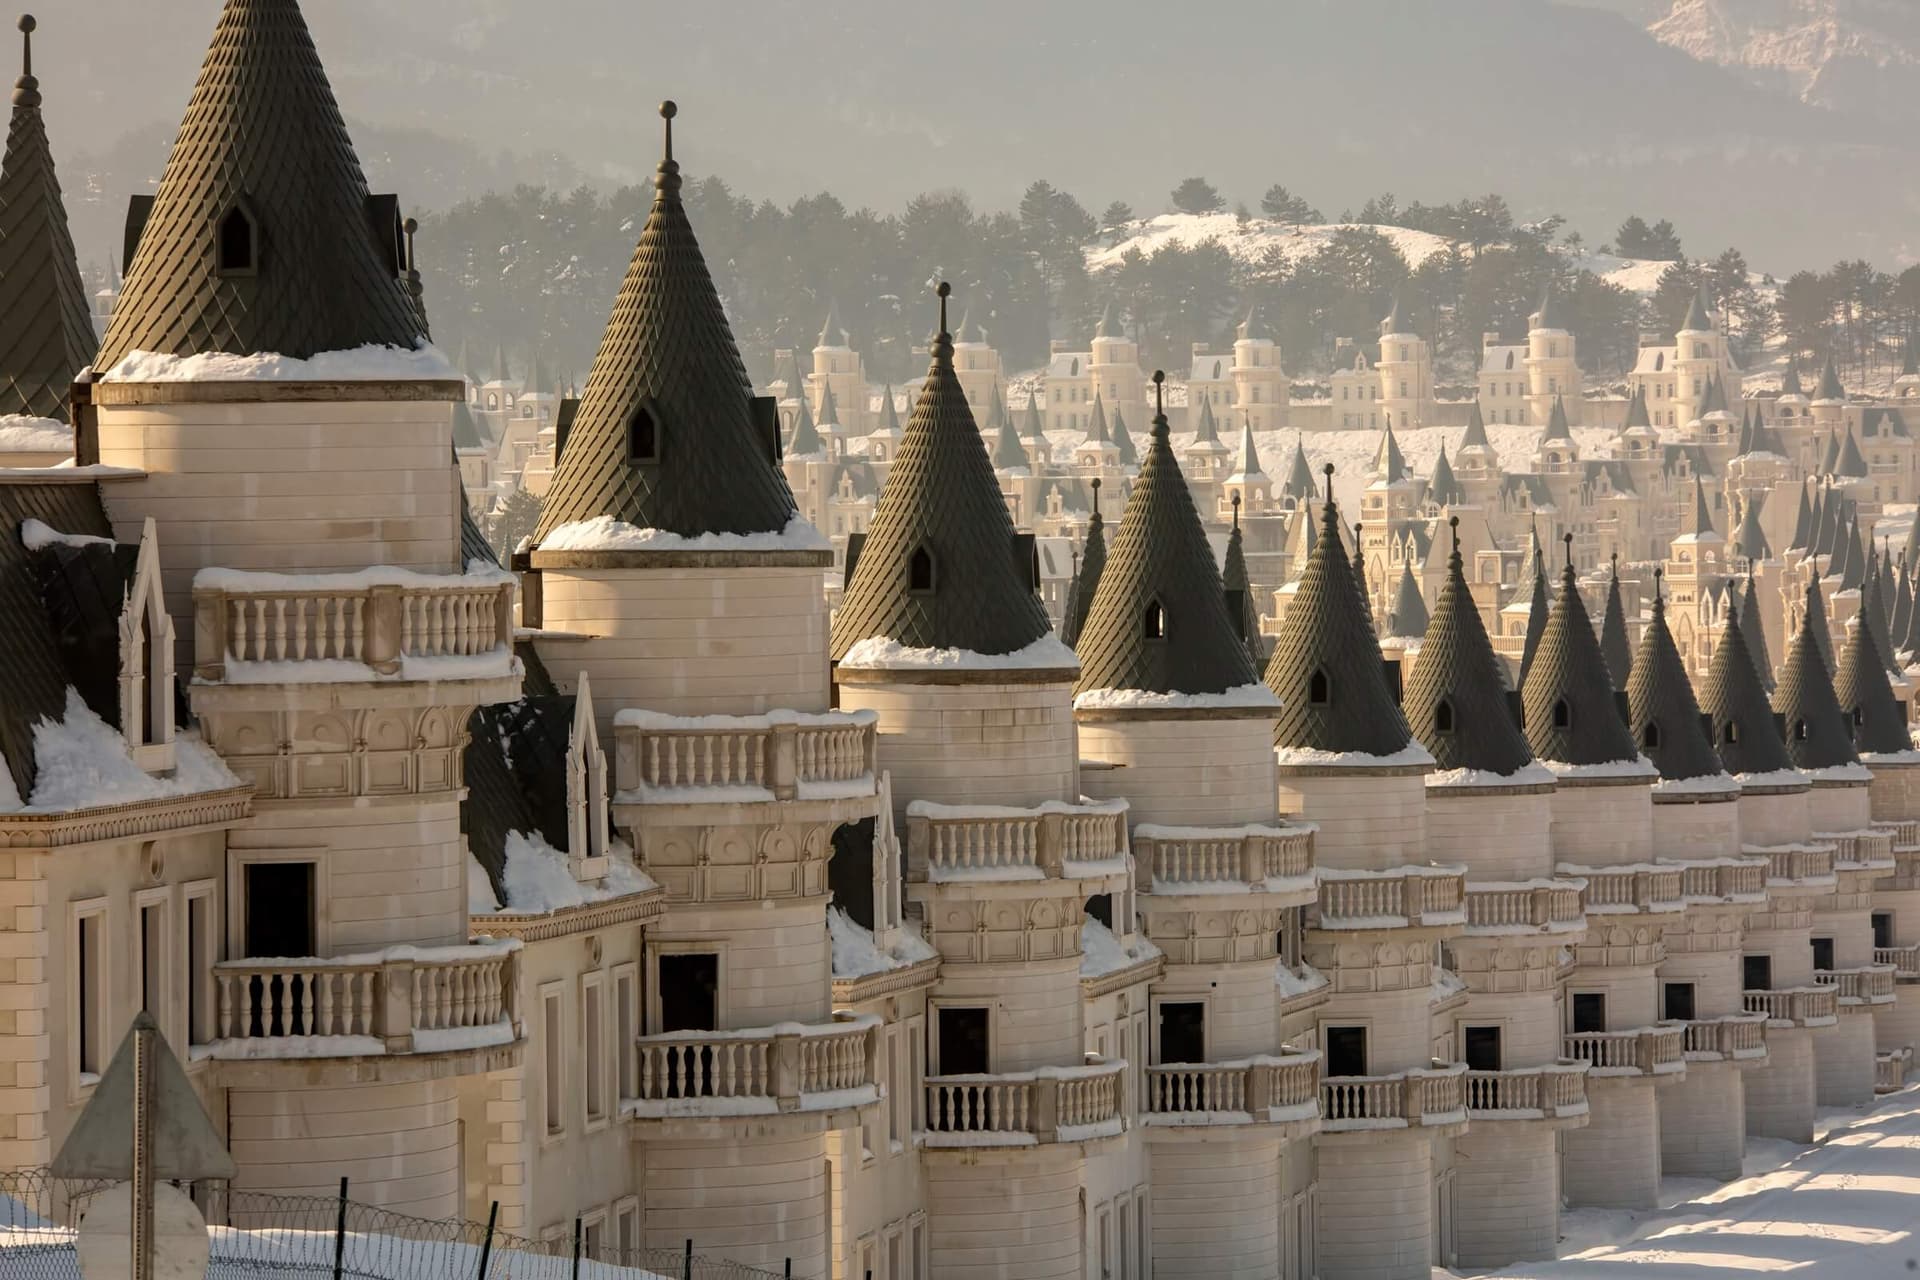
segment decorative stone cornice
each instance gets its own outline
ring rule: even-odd
[[[1161,976],[1165,968],[1165,956],[1155,955],[1120,969],[1095,977],[1082,977],[1081,984],[1083,998],[1093,998],[1113,993],[1141,983],[1155,980]]]
[[[473,923],[476,931],[498,938],[515,938],[528,943],[591,932],[624,924],[647,924],[663,915],[666,899],[665,890],[657,887],[612,899],[591,902],[539,914],[502,912],[477,918]]]
[[[465,383],[456,379],[425,380],[256,381],[175,381],[159,382],[101,381],[90,384],[94,406],[198,405],[214,404],[452,402],[466,398]]]
[[[824,549],[711,550],[532,550],[528,562],[534,570],[652,570],[762,568],[772,567],[821,569],[832,565],[833,551]]]
[[[0,814],[0,849],[55,849],[181,835],[233,826],[251,816],[254,790],[249,784],[222,790],[71,811],[40,813],[28,812]]]
[[[858,977],[836,978],[831,986],[835,1005],[850,1005],[864,1003],[932,984],[939,978],[941,963],[940,957],[934,956],[906,966]]]

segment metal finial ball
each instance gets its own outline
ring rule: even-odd
[[[1091,485],[1092,489],[1096,492],[1102,487],[1102,482],[1098,477],[1092,478]]]
[[[952,291],[949,283],[945,281],[941,281],[938,285],[936,291],[938,297],[944,299],[950,296]]]
[[[663,119],[672,120],[677,114],[677,104],[671,100],[663,100],[659,107],[659,114]]]
[[[1458,515],[1449,516],[1449,526],[1452,528],[1457,529],[1460,523]]]
[[[1654,569],[1654,576],[1657,582],[1658,581],[1664,578],[1664,569],[1660,566],[1656,566]]]
[[[30,14],[22,14],[18,20],[18,29],[24,33],[31,33],[37,29],[37,22],[34,16]]]
[[[1563,542],[1570,546],[1573,540],[1573,536],[1570,532],[1563,535]]]
[[[1324,474],[1330,478],[1334,474],[1335,470],[1334,464],[1330,463],[1324,465],[1323,470]]]
[[[413,235],[417,233],[419,226],[418,220],[410,216],[403,224],[403,231],[408,235]]]
[[[1163,370],[1155,370],[1151,379],[1156,386],[1161,385],[1165,380],[1165,374]]]

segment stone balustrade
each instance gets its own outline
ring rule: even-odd
[[[1896,969],[1891,964],[1876,964],[1868,966],[1831,970],[1816,969],[1813,974],[1815,985],[1832,989],[1841,1007],[1892,1004],[1895,1000]]]
[[[1575,876],[1586,881],[1585,908],[1588,915],[1659,914],[1679,912],[1686,906],[1682,896],[1683,870],[1677,866],[1632,865],[1606,868],[1593,868],[1562,864],[1558,869],[1561,874]]]
[[[1689,904],[1748,901],[1758,903],[1765,899],[1769,868],[1768,862],[1758,857],[1738,860],[1718,860],[1706,862],[1677,864],[1682,874],[1681,896]]]
[[[1516,883],[1467,883],[1465,893],[1467,933],[1492,935],[1533,932],[1569,932],[1578,930],[1585,922],[1582,883],[1577,880]]]
[[[1080,1068],[1044,1069],[1028,1072],[928,1077],[926,1081],[926,1145],[930,1147],[1026,1146],[1115,1136],[1124,1130],[1124,1061],[1095,1060]]]
[[[307,575],[202,571],[193,590],[195,678],[208,682],[227,681],[233,663],[335,664],[311,669],[328,680],[342,679],[341,663],[367,667],[371,676],[399,676],[406,659],[473,659],[497,653],[501,669],[487,675],[506,675],[513,641],[513,582],[490,575],[426,575],[398,570],[372,570],[360,573]],[[285,672],[285,682],[299,682],[298,668]]]
[[[880,1080],[881,1022],[873,1015],[837,1015],[832,1022],[814,1025],[786,1024],[733,1031],[686,1031],[638,1037],[638,1094],[627,1108],[641,1117],[789,1113],[849,1105],[848,1096],[864,1089],[871,1095],[853,1102],[874,1100]]]
[[[1847,832],[1813,832],[1813,840],[1833,845],[1835,852],[1836,869],[1890,868],[1894,866],[1893,849],[1895,841],[1893,832],[1885,829],[1873,828]]]
[[[1920,847],[1920,819],[1874,819],[1871,824],[1874,829],[1888,833],[1894,848],[1911,848]]]
[[[1685,1027],[1678,1023],[1662,1023],[1654,1026],[1611,1032],[1571,1032],[1563,1036],[1563,1057],[1589,1063],[1595,1076],[1651,1076],[1683,1073],[1685,1068]]]
[[[1872,953],[1875,965],[1892,967],[1897,982],[1920,982],[1920,943],[1896,947],[1876,947]]]
[[[213,1057],[255,1060],[414,1053],[513,1041],[521,1035],[518,999],[519,944],[484,943],[440,948],[395,947],[380,953],[324,959],[257,958],[219,962],[213,969],[217,1006]]]
[[[654,804],[855,798],[874,795],[876,718],[871,712],[809,714],[779,711],[760,716],[681,717],[640,710],[623,710],[614,717],[616,802]]]
[[[1422,1127],[1461,1123],[1465,1118],[1464,1063],[1429,1069],[1416,1069],[1386,1076],[1325,1077],[1320,1084],[1322,1130],[1328,1132],[1403,1127]]]
[[[1875,890],[1909,891],[1920,891],[1920,847],[1909,847],[1896,844],[1893,851],[1894,871],[1891,876],[1877,879],[1874,886]]]
[[[1749,1061],[1766,1057],[1765,1034],[1767,1019],[1759,1014],[1749,1013],[1712,1019],[1690,1020],[1683,1023],[1685,1035],[1685,1053],[1688,1061]]]
[[[1883,1094],[1896,1092],[1905,1087],[1907,1077],[1911,1069],[1913,1054],[1913,1046],[1903,1046],[1898,1049],[1880,1051],[1876,1056],[1875,1094]]]
[[[1300,882],[1312,877],[1313,831],[1307,827],[1292,828],[1255,826],[1213,829],[1161,827],[1144,824],[1133,831],[1131,842],[1135,858],[1137,890],[1142,893],[1169,895],[1220,892],[1267,891],[1279,882]]]
[[[1765,857],[1768,863],[1767,884],[1770,890],[1823,889],[1833,887],[1835,851],[1831,845],[1814,845],[1796,844],[1776,847],[1748,847],[1743,851],[1749,856]]]
[[[1320,869],[1321,880],[1314,927],[1324,930],[1354,930],[1392,928],[1461,926],[1467,922],[1465,903],[1467,884],[1463,867],[1406,867],[1377,872]]]
[[[1564,1058],[1551,1065],[1500,1070],[1467,1070],[1463,1077],[1466,1110],[1471,1120],[1560,1119],[1588,1113],[1586,1078],[1591,1066],[1585,1061]]]
[[[1283,1055],[1220,1063],[1164,1064],[1146,1068],[1146,1098],[1149,1123],[1175,1125],[1245,1124],[1318,1117],[1320,1056],[1318,1051],[1291,1051]]]
[[[909,879],[934,881],[1057,878],[1112,874],[1123,869],[1129,846],[1124,802],[1078,804],[1049,803],[1030,809],[940,805],[917,800],[907,808],[907,862]]]
[[[1743,1003],[1747,1012],[1764,1014],[1770,1025],[1801,1027],[1831,1026],[1836,1020],[1838,1007],[1838,993],[1833,986],[1808,987],[1766,990],[1748,990],[1743,992]]]

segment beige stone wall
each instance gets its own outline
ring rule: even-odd
[[[1279,1139],[1255,1133],[1240,1133],[1204,1142],[1159,1142],[1150,1145],[1152,1175],[1153,1275],[1160,1280],[1206,1280],[1213,1277],[1260,1280],[1280,1274],[1279,1231]]]
[[[1588,1078],[1589,1126],[1565,1133],[1564,1189],[1569,1205],[1577,1207],[1648,1209],[1657,1204],[1660,1176],[1661,1141],[1655,1083],[1643,1078]]]
[[[1082,789],[1094,799],[1127,799],[1132,823],[1199,826],[1235,825],[1272,820],[1276,804],[1272,722],[1265,719],[1157,719],[1108,722],[1082,720],[1078,726],[1080,758],[1120,766],[1110,770],[1086,770],[1082,776]]]
[[[1870,820],[1871,790],[1868,784],[1847,785],[1816,785],[1810,794],[1809,814],[1813,830],[1817,832],[1847,832],[1865,828]]]
[[[1309,932],[1308,958],[1333,984],[1335,996],[1315,1013],[1315,1027],[1362,1025],[1367,1028],[1369,1075],[1387,1075],[1432,1064],[1432,1030],[1429,1012],[1432,942],[1409,944],[1399,938],[1377,944],[1349,943],[1338,948],[1343,958],[1336,968],[1327,964],[1327,954],[1314,940],[1324,935]],[[1325,1047],[1324,1032],[1314,1035],[1314,1047]],[[1368,985],[1377,985],[1381,990],[1366,991]]]
[[[348,1176],[354,1199],[408,1214],[437,1218],[463,1213],[461,1140],[456,1082],[450,1079],[398,1084],[375,1084],[271,1090],[234,1089],[228,1090],[229,1144],[241,1171],[235,1187],[272,1194],[337,1196],[341,1176]]]
[[[1654,803],[1652,807],[1652,826],[1653,854],[1656,859],[1684,861],[1738,856],[1741,841],[1738,793],[1731,791],[1724,800],[1698,803]]]
[[[1684,1079],[1657,1088],[1661,1146],[1662,1176],[1688,1176],[1730,1181],[1741,1176],[1746,1130],[1745,1071],[1736,1063],[1690,1061]]]
[[[1776,1138],[1803,1144],[1813,1142],[1816,1103],[1813,1031],[1801,1028],[1770,1027],[1767,1034],[1768,1060],[1766,1068],[1752,1073],[1745,1081],[1747,1130],[1750,1136]]]
[[[1316,865],[1345,870],[1381,870],[1428,861],[1426,787],[1421,773],[1383,774],[1360,768],[1343,768],[1314,773],[1292,773],[1283,769],[1278,783],[1282,810],[1319,824],[1314,851]]]
[[[695,1253],[719,1256],[776,1272],[791,1258],[795,1276],[821,1276],[826,1269],[829,1242],[825,1138],[821,1134],[786,1137],[735,1137],[722,1141],[643,1141],[635,1151],[640,1170],[642,1229],[647,1247],[680,1250],[687,1239],[693,1240]]]
[[[1552,876],[1554,862],[1551,831],[1553,796],[1547,791],[1516,794],[1489,794],[1485,789],[1428,787],[1427,846],[1431,860],[1443,864],[1468,866],[1470,881],[1515,881]]]
[[[1873,777],[1870,786],[1872,815],[1876,820],[1887,821],[1920,818],[1920,765],[1910,764],[1875,763],[1870,766]]]
[[[1562,1016],[1558,985],[1554,980],[1557,943],[1546,939],[1546,945],[1501,945],[1492,939],[1453,939],[1450,948],[1458,975],[1468,984],[1470,993],[1465,1005],[1445,1015],[1455,1032],[1455,1044],[1465,1043],[1460,1031],[1467,1026],[1495,1026],[1501,1030],[1502,1065],[1508,1069],[1551,1064],[1560,1057]]]
[[[1197,1000],[1205,1003],[1208,1058],[1217,1062],[1276,1052],[1280,1043],[1276,1019],[1275,988],[1275,959],[1268,958],[1246,963],[1211,965],[1169,965],[1153,989],[1154,998],[1166,1000]]]
[[[646,945],[649,957],[672,951],[686,952],[715,951],[720,956],[719,1029],[762,1027],[784,1021],[819,1023],[831,1017],[831,949],[825,921],[826,900],[817,898],[792,902],[769,900],[728,908],[673,907],[647,928]]]
[[[1810,789],[1779,794],[1743,794],[1739,802],[1741,831],[1743,842],[1750,845],[1777,845],[1805,840],[1812,827],[1810,804]]]
[[[1777,989],[1811,986],[1813,969],[1809,930],[1805,925],[1806,916],[1756,915],[1750,922],[1743,946],[1744,955],[1770,955],[1773,986]]]
[[[1524,1122],[1474,1123],[1456,1141],[1454,1197],[1457,1258],[1459,1267],[1494,1268],[1520,1261],[1550,1259],[1556,1256],[1560,1202],[1560,1165],[1555,1131],[1545,1124]]]
[[[582,669],[590,674],[603,743],[611,746],[613,715],[629,706],[676,715],[760,714],[778,707],[813,713],[828,707],[827,615],[818,566],[665,569],[544,570],[541,574],[543,627],[595,637],[585,641],[550,641],[539,644],[541,656],[563,691],[571,691]]]
[[[1669,953],[1657,969],[1657,983],[1690,983],[1694,985],[1695,1016],[1699,1019],[1716,1018],[1744,1012],[1741,982],[1741,951],[1737,948],[1729,950],[1705,952]]]
[[[1813,1030],[1816,1099],[1821,1106],[1847,1107],[1870,1104],[1874,1097],[1875,1063],[1875,1041],[1873,1020],[1869,1013],[1842,1010],[1834,1025]]]
[[[962,1151],[925,1153],[931,1245],[931,1274],[946,1280],[1075,1280],[1084,1275],[1082,1253],[1081,1157],[1071,1145],[996,1157]]]
[[[1318,1167],[1316,1243],[1320,1274],[1360,1280],[1429,1280],[1432,1263],[1432,1143],[1425,1133],[1384,1131],[1376,1134],[1324,1135],[1317,1141]]]
[[[1553,839],[1556,861],[1594,868],[1648,862],[1653,843],[1651,789],[1646,785],[1583,786],[1563,780],[1553,795]]]
[[[841,710],[872,710],[879,716],[878,765],[892,773],[895,803],[902,810],[914,799],[955,805],[978,804],[1021,806],[1078,799],[1079,779],[1069,684],[960,685],[843,683],[838,691]]]
[[[1587,963],[1583,949],[1581,962],[1567,982],[1568,1001],[1576,993],[1603,993],[1606,998],[1606,1029],[1610,1031],[1628,1030],[1647,1026],[1659,1020],[1652,963],[1607,965]],[[1602,932],[1604,926],[1590,926],[1589,939]]]
[[[1079,982],[1079,957],[1077,953],[1052,960],[1030,960],[1016,964],[947,964],[932,998],[932,1005],[984,1006],[989,1009],[989,1039],[993,1072],[1019,1072],[1046,1066],[1078,1065],[1084,1058],[1083,1007]]]
[[[850,1005],[850,1012],[879,1015],[887,1022],[881,1068],[889,1096],[868,1125],[834,1131],[826,1136],[832,1180],[834,1276],[850,1280],[864,1280],[858,1262],[865,1247],[872,1246],[877,1256],[887,1256],[890,1236],[899,1235],[901,1256],[911,1264],[915,1248],[927,1248],[926,1189],[923,1161],[912,1137],[923,1108],[926,1035],[926,990],[922,988],[893,997]]]

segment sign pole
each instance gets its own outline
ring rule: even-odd
[[[134,1044],[132,1185],[131,1280],[152,1280],[154,1259],[153,1096],[155,1033],[150,1025],[134,1027]]]

